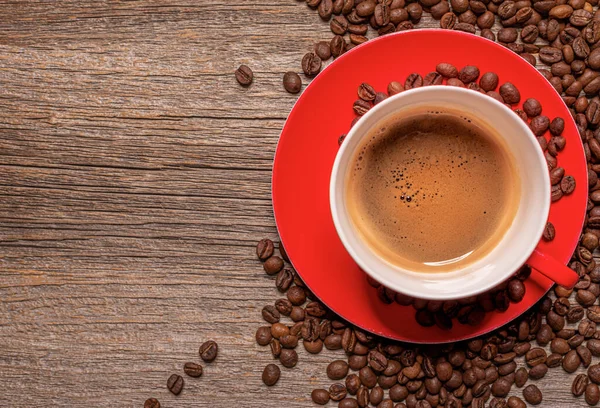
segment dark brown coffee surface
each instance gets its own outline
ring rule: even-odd
[[[355,227],[375,252],[393,264],[410,270],[438,272],[452,271],[475,261],[489,252],[500,240],[511,224],[517,209],[520,193],[520,181],[510,154],[503,146],[499,135],[481,121],[447,109],[435,111],[424,107],[397,113],[371,130],[357,151],[346,182],[346,205]]]

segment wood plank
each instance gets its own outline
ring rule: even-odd
[[[117,1],[88,2],[0,1],[0,77],[0,384],[0,405],[8,407],[56,406],[81,407],[141,407],[148,396],[157,396],[165,407],[186,406],[307,407],[312,388],[330,385],[324,369],[333,358],[343,358],[343,353],[326,351],[319,355],[308,355],[299,346],[300,362],[295,369],[284,369],[280,383],[269,390],[259,380],[263,366],[272,360],[269,351],[254,344],[254,330],[263,324],[259,310],[281,296],[254,256],[254,245],[261,237],[277,238],[270,200],[270,170],[280,128],[297,98],[282,91],[281,77],[288,70],[300,71],[300,58],[317,41],[332,38],[327,25],[300,0]],[[203,379],[187,379],[184,393],[177,398],[166,392],[166,379],[187,361],[196,361],[198,344],[211,337],[219,342],[221,352],[216,362],[206,365]],[[538,385],[546,391],[545,404],[557,406],[586,406],[582,400],[573,400],[569,392],[573,376],[554,369]],[[246,90],[236,83],[232,73],[240,63],[248,63],[255,72],[255,83]],[[438,23],[425,18],[421,26],[438,27]]]

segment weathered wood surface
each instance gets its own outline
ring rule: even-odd
[[[254,242],[263,237],[277,238],[270,201],[270,169],[279,132],[296,98],[281,90],[282,73],[299,69],[300,57],[318,40],[331,38],[327,25],[297,0],[241,0],[160,1],[88,1],[0,1],[0,278],[0,405],[4,407],[141,407],[146,397],[155,396],[167,407],[283,407],[310,407],[309,394],[313,387],[329,385],[324,368],[335,352],[310,357],[301,349],[298,368],[284,371],[280,383],[269,390],[259,380],[263,366],[272,360],[269,351],[254,344],[254,331],[261,323],[260,308],[279,296],[254,257]],[[185,391],[177,398],[166,392],[166,379],[187,361],[198,361],[197,346],[206,339],[216,339],[222,348],[216,363],[206,365],[203,379],[186,379]],[[545,406],[586,406],[582,400],[574,401],[568,392],[572,376],[554,369],[540,385],[545,391]],[[247,63],[255,70],[255,82],[248,90],[237,86],[232,73],[239,63]],[[427,19],[420,26],[438,26]]]

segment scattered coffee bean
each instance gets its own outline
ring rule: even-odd
[[[169,391],[175,395],[179,395],[180,394],[182,390],[184,385],[184,381],[182,377],[181,376],[176,374],[172,374],[168,379],[167,383],[167,387]]]
[[[203,372],[203,369],[201,365],[196,363],[191,362],[185,363],[184,368],[184,373],[191,377],[197,377],[195,378],[202,376]]]
[[[248,66],[244,65],[240,65],[238,69],[235,71],[235,75],[236,79],[240,85],[244,86],[248,86],[252,83],[253,79],[253,72]]]
[[[303,71],[307,76],[311,77],[316,75],[320,72],[322,65],[322,61],[316,53],[310,52],[303,57],[301,66]]]
[[[217,356],[218,350],[218,344],[214,341],[210,340],[202,344],[199,349],[199,353],[202,360],[206,362],[210,362],[214,361]]]
[[[276,384],[280,377],[280,369],[277,365],[273,364],[268,364],[264,369],[262,375],[262,380],[264,384],[268,386],[272,386]]]
[[[159,408],[161,407],[160,403],[157,399],[153,398],[150,398],[146,400],[144,404],[144,408]]]
[[[300,77],[297,73],[289,71],[285,73],[283,79],[283,85],[286,91],[292,94],[296,94],[300,92],[302,88],[302,81]]]
[[[531,384],[524,388],[523,393],[523,395],[526,401],[527,402],[532,405],[539,405],[542,401],[542,394],[538,387],[535,385]]]

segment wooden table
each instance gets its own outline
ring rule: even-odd
[[[289,70],[300,71],[300,58],[319,40],[331,38],[329,27],[300,0],[244,0],[51,2],[33,1],[1,2],[0,35],[0,407],[141,407],[145,399],[154,395],[167,407],[308,407],[311,389],[331,384],[325,374],[326,364],[342,352],[326,352],[310,357],[299,346],[300,362],[294,370],[284,369],[279,385],[267,390],[260,378],[263,367],[272,360],[269,350],[255,345],[254,332],[262,323],[260,310],[279,296],[254,255],[255,242],[264,237],[277,239],[270,198],[271,165],[279,133],[296,98],[281,89],[282,74]],[[184,362],[198,360],[198,345],[210,338],[220,343],[220,355],[200,379],[186,378],[185,389],[179,397],[171,396],[165,385],[170,373],[181,373]],[[572,376],[553,369],[540,386],[545,389],[545,406],[587,406],[583,400],[572,400],[569,392]],[[236,83],[232,71],[245,62],[255,71],[255,83],[246,90]],[[438,27],[438,23],[425,19],[421,26]]]

